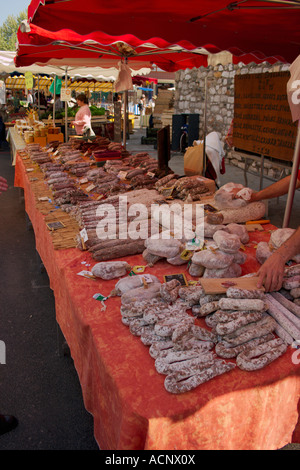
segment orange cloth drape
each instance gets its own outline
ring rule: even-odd
[[[299,442],[298,408],[300,385],[299,365],[292,361],[294,350],[289,347],[287,353],[262,370],[249,373],[235,369],[206,383],[187,393],[173,396],[164,389],[164,376],[157,373],[154,366],[154,361],[138,337],[133,336],[121,321],[119,297],[111,297],[105,302],[107,309],[102,311],[102,304],[92,297],[96,292],[108,296],[117,281],[90,280],[76,274],[84,268],[83,261],[95,264],[89,253],[76,249],[54,250],[49,233],[44,221],[44,217],[37,209],[22,159],[17,155],[15,170],[15,185],[24,188],[25,208],[32,222],[36,239],[36,247],[47,270],[55,297],[56,317],[69,346],[80,381],[85,407],[94,416],[94,435],[101,449],[120,450],[154,449],[159,450],[194,450],[198,449],[217,450],[257,449],[264,450],[277,449],[291,442]],[[185,267],[172,266],[160,260],[154,267],[146,269],[163,281],[163,274],[183,272],[190,279]],[[253,243],[247,250],[248,258],[243,268],[243,274],[256,271],[259,266],[255,258],[255,248]],[[267,225],[264,232],[250,232],[250,241],[268,241],[273,226]],[[132,266],[145,264],[142,255],[125,258]],[[205,321],[196,320],[203,326]]]

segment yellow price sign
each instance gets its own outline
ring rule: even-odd
[[[32,72],[28,71],[26,71],[25,74],[25,85],[27,89],[32,89],[33,87],[33,76]]]
[[[187,261],[191,259],[193,255],[193,252],[189,250],[185,249],[185,251],[184,249],[180,255],[180,258],[184,259],[182,260],[187,260]]]

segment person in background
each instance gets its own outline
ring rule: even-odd
[[[288,261],[294,256],[300,253],[300,225],[292,236],[287,240],[265,261],[257,272],[258,278],[257,288],[264,287],[266,292],[277,291],[281,289],[283,281],[285,266]],[[279,197],[288,193],[290,183],[291,175],[288,176],[280,180],[257,192],[253,192],[249,202],[254,202]],[[300,188],[300,169],[298,173],[296,185],[296,189]]]
[[[140,124],[141,128],[143,124],[143,117],[145,113],[145,109],[146,101],[145,96],[146,95],[142,94],[141,98],[138,104],[138,108],[140,113]]]
[[[32,106],[33,104],[33,98],[32,94],[30,90],[28,90],[27,96],[27,100],[28,106]]]
[[[91,112],[88,105],[88,100],[85,94],[81,92],[76,98],[77,103],[79,107],[79,109],[76,114],[75,116],[75,120],[71,122],[70,126],[75,126],[76,134],[79,135],[83,135],[83,131],[85,127],[86,126],[91,127]]]
[[[64,108],[64,104],[60,99],[60,95],[56,95],[55,98],[55,111],[59,111],[63,109]]]
[[[11,415],[6,415],[0,414],[0,435],[10,431],[15,428],[18,424],[18,419]],[[7,180],[1,176],[0,177],[0,195],[4,190],[5,192],[8,188]]]

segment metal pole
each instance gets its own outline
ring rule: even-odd
[[[203,135],[203,176],[205,176],[206,168],[206,143],[205,145],[206,135],[207,117],[207,77],[205,77],[205,95],[204,112]]]
[[[283,222],[283,228],[287,228],[289,224],[295,192],[300,161],[300,119],[298,122],[298,127],[296,140],[293,158],[293,164],[290,182],[286,207]]]
[[[69,102],[65,101],[65,142],[69,141],[68,140],[68,103]],[[66,67],[65,72],[65,89],[67,89],[67,71],[68,67]]]
[[[40,80],[40,75],[38,73],[38,116],[40,116],[40,85],[39,78]]]
[[[56,94],[56,75],[54,75],[54,81],[53,102],[53,127],[55,127],[55,110]]]
[[[124,114],[123,131],[123,143],[124,149],[126,149],[126,145],[127,127],[127,115],[128,97],[128,92],[129,91],[125,90],[124,95]]]

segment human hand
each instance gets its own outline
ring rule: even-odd
[[[283,256],[278,252],[274,252],[263,264],[260,268],[257,274],[258,278],[257,288],[260,288],[264,286],[266,292],[270,292],[277,291],[281,289],[284,275],[285,265],[285,260]]]
[[[234,199],[243,199],[242,197],[237,195],[241,190],[240,188],[232,188],[230,192],[231,192],[233,200]],[[257,192],[252,192],[249,200],[247,200],[247,203],[253,202],[257,200],[256,197]]]
[[[8,188],[8,184],[6,179],[0,176],[0,195],[4,190],[5,192]]]

